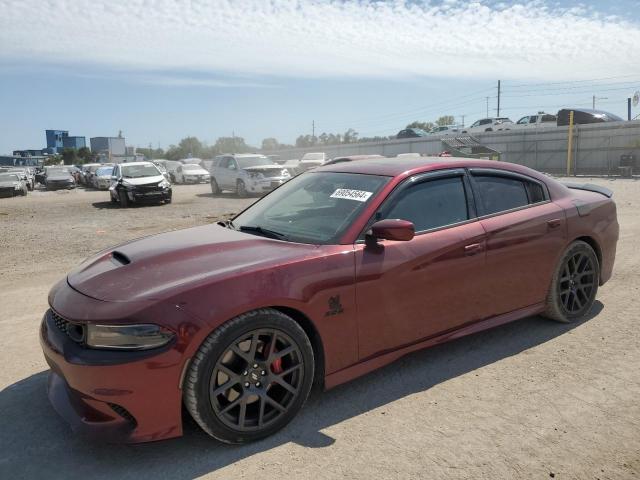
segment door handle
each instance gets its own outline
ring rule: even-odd
[[[561,219],[553,219],[546,222],[549,229],[554,229],[560,226],[561,224]]]
[[[467,256],[471,256],[480,253],[483,249],[482,244],[478,243],[473,243],[475,244],[471,244],[464,247],[465,255]]]

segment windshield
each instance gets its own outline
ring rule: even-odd
[[[143,177],[156,176],[160,175],[160,173],[154,164],[145,164],[143,165],[134,165],[122,166],[122,174],[123,178],[139,178]]]
[[[349,173],[315,172],[298,176],[253,205],[233,220],[233,226],[237,229],[244,227],[258,227],[280,233],[287,240],[301,243],[322,244],[337,243],[340,237],[380,189],[389,181],[390,177]]]
[[[113,170],[113,167],[101,167],[96,170],[96,175],[99,176],[110,176]]]
[[[254,157],[237,157],[236,160],[240,168],[245,168],[257,166],[270,165],[275,165],[269,158],[262,156],[256,156]]]
[[[49,175],[54,174],[59,174],[70,173],[69,169],[65,167],[58,167],[54,168],[47,168],[46,172],[48,176]]]
[[[17,175],[13,174],[0,174],[0,182],[17,181],[19,181],[19,177]]]

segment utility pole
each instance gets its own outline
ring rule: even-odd
[[[497,117],[500,117],[500,109],[501,91],[501,82],[502,81],[498,80],[497,91]]]
[[[464,113],[462,116],[461,114],[462,123],[462,127],[466,126],[465,125],[465,121],[464,123],[465,117]]]
[[[596,97],[596,95],[593,95],[592,98],[592,109],[595,110],[596,102],[596,100],[605,100],[609,98],[607,97]]]
[[[487,96],[486,99],[486,115],[487,119],[489,115],[489,98],[491,97]]]

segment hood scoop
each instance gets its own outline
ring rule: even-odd
[[[111,255],[111,258],[114,263],[121,265],[127,265],[131,263],[131,261],[126,255],[121,252],[117,251],[113,251]]]

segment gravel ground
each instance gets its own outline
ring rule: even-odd
[[[137,446],[90,444],[73,435],[48,404],[46,397],[46,368],[36,336],[50,286],[92,252],[135,237],[212,222],[253,202],[232,197],[211,198],[206,185],[175,187],[172,205],[121,210],[108,204],[108,193],[95,191],[35,192],[26,198],[0,199],[0,366],[0,478],[129,478],[133,479],[250,478],[446,478],[461,479],[508,478],[605,479],[640,478],[640,336],[638,332],[640,272],[640,183],[633,180],[590,180],[615,190],[621,233],[613,279],[602,288],[589,320],[567,326],[533,317],[405,357],[394,364],[328,392],[315,396],[291,425],[269,439],[246,446],[227,446],[210,439],[187,420],[183,438]]]

